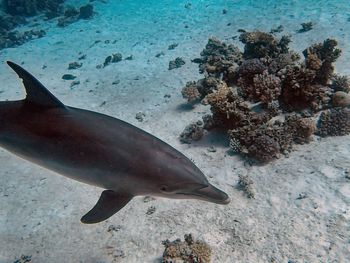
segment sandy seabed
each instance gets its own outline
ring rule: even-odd
[[[29,42],[22,46],[0,51],[0,99],[22,99],[25,93],[17,77],[5,64],[6,59],[20,63],[37,77],[65,104],[104,113],[127,121],[155,135],[173,146],[195,161],[212,183],[228,193],[232,201],[228,206],[222,206],[193,200],[183,201],[158,198],[145,204],[143,197],[134,198],[120,213],[97,225],[82,225],[79,220],[97,201],[102,190],[60,176],[0,150],[0,262],[13,262],[22,255],[32,255],[32,262],[160,262],[163,250],[161,240],[181,238],[188,232],[208,243],[213,249],[212,262],[350,262],[350,180],[345,177],[350,170],[350,136],[316,139],[308,145],[300,145],[289,156],[264,166],[248,166],[239,157],[229,155],[226,141],[218,136],[209,134],[200,142],[188,145],[180,144],[178,136],[187,124],[200,118],[210,108],[200,105],[190,110],[185,106],[180,91],[187,81],[200,78],[197,66],[190,60],[197,57],[211,35],[241,46],[238,40],[232,40],[238,29],[269,31],[273,27],[284,25],[284,32],[292,35],[291,48],[300,52],[309,45],[331,37],[337,39],[343,52],[336,64],[336,72],[350,76],[350,8],[347,1],[191,1],[191,8],[184,7],[188,1],[94,1],[96,14],[92,20],[81,20],[64,28],[58,28],[55,22],[39,22],[48,34],[43,38]],[[236,188],[239,174],[249,174],[254,181],[256,199],[249,199]],[[120,52],[125,57],[133,55],[134,59],[112,64],[102,69],[95,68],[110,54]],[[177,57],[183,57],[186,63],[182,68],[168,71],[168,62]],[[301,34],[296,33],[301,22],[315,22],[314,30]],[[77,60],[82,54],[87,54],[81,68],[68,71],[68,64]],[[70,88],[71,81],[61,80],[62,75],[68,73],[76,75],[81,84]],[[140,122],[134,118],[139,111],[145,113],[144,121]],[[151,215],[145,214],[152,205],[157,210]],[[168,50],[168,45],[179,43],[175,50]],[[116,226],[117,231],[107,231],[110,225]],[[208,151],[209,146],[215,146],[216,153]],[[154,57],[163,50],[164,56]]]

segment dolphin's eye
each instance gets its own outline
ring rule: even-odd
[[[169,191],[168,190],[168,186],[164,185],[163,184],[160,188],[160,191],[165,192]]]

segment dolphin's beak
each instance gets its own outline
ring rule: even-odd
[[[227,194],[220,190],[214,186],[210,184],[206,187],[195,190],[195,191],[193,194],[200,197],[200,199],[211,202],[219,204],[228,204],[230,201],[230,199]]]

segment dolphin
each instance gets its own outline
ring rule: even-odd
[[[81,218],[81,222],[88,224],[97,223],[105,220],[119,211],[135,196],[158,196],[168,198],[197,199],[220,204],[228,204],[230,200],[227,194],[210,184],[200,169],[184,155],[166,143],[152,135],[126,122],[106,115],[91,111],[67,106],[60,101],[34,77],[20,66],[12,62],[6,62],[17,74],[22,79],[26,94],[26,98],[18,101],[0,101],[0,146],[16,155],[55,172],[75,180],[105,189],[94,207]]]

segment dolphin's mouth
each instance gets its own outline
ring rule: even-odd
[[[190,196],[195,196],[202,200],[214,203],[221,204],[226,204],[230,203],[230,199],[226,193],[217,188],[210,184],[208,186],[199,188],[187,193],[178,193],[178,194]]]

